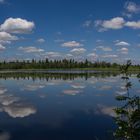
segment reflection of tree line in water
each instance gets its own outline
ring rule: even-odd
[[[131,61],[128,61],[127,64],[122,66],[121,69],[123,75],[122,78],[125,82],[125,86],[127,93],[126,95],[117,96],[116,99],[117,100],[123,103],[124,104],[120,107],[115,108],[114,110],[116,114],[115,121],[118,127],[114,134],[115,138],[118,140],[140,140],[140,97],[135,95],[131,95],[130,90],[132,88],[132,84],[130,78],[131,77],[128,72],[128,70],[131,65]],[[137,75],[138,79],[140,79],[140,74]]]
[[[87,80],[87,79],[92,77],[99,78],[105,78],[113,76],[114,77],[118,76],[119,73],[104,72],[102,73],[103,72],[91,73],[86,72],[84,73],[44,73],[38,72],[40,73],[35,72],[25,73],[21,72],[20,74],[20,72],[16,73],[12,72],[11,73],[7,72],[9,73],[0,73],[0,79],[5,79],[5,80],[10,78],[17,79],[17,80],[20,79],[30,79],[34,80],[38,79],[47,80],[52,79],[56,80],[54,79],[67,80],[73,80],[77,78],[79,78]]]

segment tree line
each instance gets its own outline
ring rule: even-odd
[[[110,68],[119,69],[121,65],[116,63],[112,63],[103,61],[99,62],[100,61],[92,62],[86,59],[87,60],[83,61],[80,62],[73,59],[67,60],[69,59],[57,60],[48,60],[50,59],[42,60],[38,60],[38,61],[34,59],[30,60],[32,61],[26,60],[28,61],[22,60],[24,61],[19,61],[19,60],[7,62],[7,61],[0,62],[0,68],[1,70],[6,69],[69,69],[78,68],[76,69],[81,68],[81,69],[84,68]],[[140,66],[138,65],[134,65],[130,67],[139,68],[140,68]]]

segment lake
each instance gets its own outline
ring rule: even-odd
[[[81,73],[83,74],[65,73],[40,74],[32,73],[28,74],[26,73],[14,74],[10,73],[8,74],[0,74],[0,140],[113,140],[114,138],[113,134],[117,127],[114,118],[116,115],[113,109],[123,104],[114,98],[118,95],[123,95],[127,94],[125,86],[125,81],[121,79],[121,75],[117,74],[105,73]],[[132,95],[133,94],[140,95],[140,85],[138,80],[135,75],[132,75],[130,79],[133,84],[133,86],[130,91]]]

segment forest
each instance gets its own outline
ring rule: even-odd
[[[67,60],[69,59],[57,60],[48,60],[50,59],[42,60],[38,60],[32,59],[31,61],[27,60],[19,61],[20,60],[12,61],[8,61],[10,62],[4,61],[0,62],[0,70],[11,70],[24,69],[28,70],[26,69],[84,69],[91,70],[89,69],[94,70],[99,69],[106,70],[119,70],[119,69],[122,64],[106,62],[104,61],[98,61],[92,62],[86,59],[85,61],[80,61],[80,62],[73,59]],[[130,68],[130,70],[140,70],[140,65],[132,65]]]

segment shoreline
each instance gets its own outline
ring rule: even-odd
[[[102,69],[104,68],[100,69],[89,69],[83,68],[85,69],[10,69],[0,70],[0,74],[9,73],[61,73],[59,74],[64,73],[118,73],[122,72],[118,69]],[[130,69],[129,72],[140,72],[140,70],[136,69]]]

